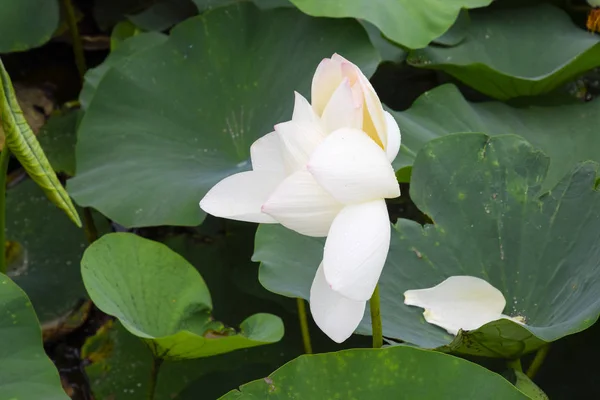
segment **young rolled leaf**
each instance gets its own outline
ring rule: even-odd
[[[71,200],[66,191],[62,186],[25,118],[15,95],[11,80],[0,59],[0,79],[2,86],[2,92],[0,96],[0,117],[5,134],[5,144],[16,157],[31,177],[43,190],[51,201],[66,213],[77,226],[81,227],[81,220]]]

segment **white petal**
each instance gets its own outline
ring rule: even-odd
[[[219,217],[236,220],[260,223],[277,223],[271,216],[261,212],[261,207],[271,194],[282,181],[281,175],[277,173],[254,171],[247,171],[230,176],[222,180],[213,187],[204,197],[200,202],[200,208],[209,214]]]
[[[314,320],[318,327],[328,336],[337,343],[341,343],[351,336],[362,320],[365,311],[366,301],[354,301],[344,297],[332,290],[327,283],[323,271],[323,264],[321,264],[318,269],[312,284],[310,292],[310,309]]]
[[[282,144],[276,132],[272,132],[256,140],[250,147],[251,159],[252,167],[254,171],[263,171],[280,172],[282,175],[282,180],[285,169],[282,153]]]
[[[362,104],[362,99],[359,98],[359,102],[356,101],[356,97],[347,78],[344,78],[331,97],[324,110],[322,116],[322,122],[326,132],[332,132],[341,128],[351,128],[360,129],[362,126],[363,115]]]
[[[262,211],[270,215],[280,223],[290,229],[307,236],[322,237],[326,236],[335,217],[344,206],[338,202],[318,184],[310,173],[304,170],[296,172],[285,179],[278,187],[263,206]]]
[[[489,322],[503,318],[502,312],[507,302],[501,292],[483,279],[470,276],[452,276],[432,288],[415,290],[409,290],[404,293],[406,304],[426,309],[423,314],[427,322],[442,327],[455,336],[459,330],[474,330]]]
[[[295,91],[295,101],[293,113],[292,117],[292,121],[298,122],[302,122],[315,124],[320,126],[321,122],[319,116],[315,112],[313,108],[310,104],[302,95]]]
[[[363,132],[358,130],[344,128],[331,133],[313,153],[308,163],[307,167],[319,184],[325,188],[334,198],[345,204],[352,204],[384,198],[394,198],[400,195],[399,187],[392,167],[385,152]]]
[[[289,121],[275,125],[275,129],[281,141],[283,150],[283,160],[288,172],[291,173],[305,168],[310,156],[317,147],[323,140],[325,136],[319,126],[306,122]]]
[[[331,226],[325,245],[323,262],[325,276],[332,289],[344,296],[357,301],[364,301],[370,298],[381,274],[389,250],[391,230],[388,212],[384,200],[374,201],[345,207],[338,215]]]
[[[387,139],[387,144],[385,150],[389,161],[392,162],[394,161],[399,151],[401,143],[401,134],[400,129],[396,121],[392,115],[388,112],[384,111],[386,125]]]
[[[375,91],[367,78],[360,72],[358,81],[361,86],[364,95],[365,103],[365,116],[363,124],[363,129],[372,137],[378,137],[383,148],[386,148],[387,144],[386,122],[384,115],[384,111],[380,101]]]
[[[342,74],[340,61],[325,58],[321,61],[313,77],[311,91],[311,99],[312,105],[317,115],[321,116],[330,98],[343,79]]]

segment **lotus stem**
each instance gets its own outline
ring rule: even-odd
[[[87,240],[89,244],[91,244],[98,239],[98,234],[90,207],[83,208],[83,226],[85,235]]]
[[[550,345],[548,344],[539,349],[536,354],[526,373],[527,376],[531,379],[533,379],[541,367],[548,353]]]
[[[72,38],[74,55],[76,64],[82,84],[87,70],[87,66],[81,38],[79,34],[78,26],[73,5],[71,0],[63,0],[63,3],[67,18],[67,21]],[[98,234],[90,208],[83,208],[83,226],[86,237],[89,244],[93,243],[98,238]],[[80,105],[77,100],[77,105]]]
[[[520,372],[523,372],[520,358],[518,358],[516,359],[509,360],[508,359],[507,364],[508,367]]]
[[[157,383],[158,376],[163,359],[155,356],[153,356],[153,360],[152,364],[150,377],[148,391],[147,400],[154,400]]]
[[[0,154],[0,272],[6,275],[7,269],[6,246],[5,232],[6,218],[6,197],[7,175],[8,167],[10,156],[10,152],[7,146],[4,146]]]
[[[307,316],[305,302],[303,298],[296,298],[297,306],[301,331],[305,354],[313,354]]]
[[[370,306],[371,320],[373,339],[373,348],[381,348],[383,345],[383,336],[381,315],[380,308],[380,302],[379,285],[377,285],[373,293],[369,302]]]
[[[63,0],[63,3],[66,14],[67,21],[70,33],[72,38],[72,42],[76,65],[81,79],[82,81],[87,69],[86,62],[81,39],[79,32],[74,8],[71,0]]]

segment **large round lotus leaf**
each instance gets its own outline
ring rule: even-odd
[[[308,96],[312,76],[321,59],[337,52],[357,63],[369,75],[375,70],[379,59],[366,34],[358,22],[350,20],[313,19],[292,8],[277,9],[261,12],[249,2],[213,10],[176,26],[166,42],[130,56],[127,63],[113,66],[101,81],[79,129],[76,153],[78,175],[69,182],[69,190],[79,204],[93,207],[125,226],[178,225],[197,225],[204,219],[197,203],[209,189],[222,178],[249,168],[249,149],[254,140],[272,130],[274,124],[291,118],[295,90]]]
[[[199,11],[202,12],[214,8],[228,5],[248,0],[192,0],[196,5]],[[262,9],[268,9],[282,7],[294,7],[289,0],[251,0],[256,6]]]
[[[301,10],[310,15],[340,18],[349,17],[363,19],[377,26],[386,37],[406,47],[414,49],[425,47],[433,40],[445,33],[456,21],[461,10],[486,6],[490,4],[493,0],[446,0],[442,2],[435,0],[423,0],[419,1],[407,0],[374,0],[370,2],[359,0],[336,1],[332,0],[289,0]]]
[[[266,378],[248,383],[222,397],[223,400],[277,399],[348,399],[352,398],[364,400],[390,398],[401,400],[425,399],[487,399],[491,400],[528,399],[528,397],[499,375],[471,362],[448,355],[404,346],[397,346],[381,349],[354,349],[331,353],[302,356],[284,365]]]
[[[70,312],[81,300],[87,298],[80,274],[78,264],[87,243],[83,230],[76,227],[63,212],[50,202],[40,188],[31,179],[27,179],[7,191],[6,239],[14,245],[10,247],[8,261],[9,275],[28,295],[42,323],[50,322]]]
[[[184,20],[197,14],[197,9],[192,0],[161,0],[152,2],[150,7],[139,13],[128,15],[128,19],[143,30],[150,31],[163,31]]]
[[[42,128],[38,138],[39,142],[43,149],[54,171],[58,173],[61,172],[71,176],[75,175],[75,158],[76,130],[83,114],[83,110],[74,110],[66,113],[52,116]]]
[[[58,26],[60,17],[58,0],[0,0],[0,25],[1,29],[0,38],[0,53],[5,53],[26,50],[30,48],[40,46],[49,40]]]
[[[69,398],[62,389],[57,370],[44,352],[40,327],[34,311],[30,302],[26,295],[17,285],[4,275],[0,274],[0,336],[0,340],[3,344],[0,348],[0,392],[3,399],[27,399],[68,400]]]
[[[600,262],[600,195],[595,189],[597,164],[589,162],[578,166],[547,193],[541,192],[550,160],[519,137],[510,135],[491,137],[481,134],[457,134],[431,141],[419,152],[413,170],[410,196],[417,206],[436,223],[424,227],[413,221],[399,220],[392,232],[391,248],[380,282],[384,335],[428,348],[441,348],[447,351],[498,357],[517,357],[544,344],[583,330],[595,322],[600,312],[600,282],[597,278]],[[426,323],[419,308],[403,305],[405,290],[431,287],[454,275],[470,275],[483,278],[502,291],[507,301],[506,314],[525,317],[525,326],[506,320],[490,323],[475,331],[465,332],[454,339],[442,329]],[[305,238],[278,226],[263,225],[258,230],[254,259],[262,261],[260,281],[270,290],[289,296],[308,297],[311,282],[322,255],[323,240]],[[369,316],[365,315],[358,333],[370,333]]]
[[[498,102],[470,103],[465,100],[454,85],[444,85],[424,94],[416,100],[411,108],[403,112],[392,112],[402,130],[402,143],[401,154],[396,158],[394,166],[398,171],[398,179],[407,183],[410,179],[410,169],[416,154],[426,142],[446,134],[464,132],[483,132],[493,135],[512,133],[520,135],[547,154],[552,160],[541,190],[548,190],[558,182],[578,162],[588,160],[600,161],[600,136],[597,131],[597,127],[600,123],[600,101],[593,101],[583,104],[578,104],[543,107],[514,108]]]
[[[447,48],[433,45],[421,50],[414,51],[409,55],[408,62],[415,66],[443,70],[481,92],[499,99],[507,99],[520,96],[530,96],[548,92],[588,70],[600,65],[600,38],[576,26],[566,13],[548,3],[533,7],[510,9],[488,9],[481,12],[472,13],[469,31],[466,39],[458,46]]]
[[[168,37],[164,34],[153,32],[149,32],[134,36],[120,43],[116,50],[112,51],[102,64],[92,69],[88,70],[85,76],[82,90],[79,97],[83,109],[86,110],[91,102],[98,86],[103,77],[112,67],[119,66],[123,66],[129,62],[132,56],[137,53],[142,52],[155,46],[164,43]]]
[[[169,359],[183,359],[204,357],[279,341],[283,335],[283,324],[279,318],[270,314],[254,314],[241,322],[239,334],[211,318],[212,303],[209,291],[198,271],[182,257],[162,244],[127,233],[115,233],[106,235],[95,242],[85,251],[81,264],[81,270],[85,286],[94,303],[103,311],[118,318],[130,332],[148,342],[157,357]]]

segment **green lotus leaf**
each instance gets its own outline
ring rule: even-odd
[[[66,316],[83,300],[87,298],[79,270],[78,264],[87,243],[83,230],[79,229],[58,209],[50,202],[39,187],[29,178],[7,189],[6,238],[9,242],[8,252],[8,275],[27,293],[42,324],[49,324]]]
[[[27,50],[31,48],[40,46],[50,40],[55,30],[58,28],[60,15],[58,0],[0,0],[0,25],[2,28],[2,34],[0,34],[0,53],[6,53]]]
[[[403,112],[392,112],[402,130],[402,149],[394,163],[399,181],[406,182],[410,181],[410,168],[418,151],[430,140],[447,134],[463,132],[484,132],[491,135],[508,134],[518,134],[543,151],[553,159],[541,190],[549,190],[578,162],[588,160],[600,161],[600,154],[596,149],[600,148],[600,137],[597,133],[597,127],[600,120],[600,101],[592,101],[587,103],[544,107],[514,108],[499,102],[471,103],[466,101],[454,85],[444,85],[424,94],[416,100],[411,108]]]
[[[373,73],[380,59],[359,22],[351,20],[311,19],[292,7],[261,11],[250,3],[241,3],[208,11],[173,28],[171,35],[165,42],[130,56],[126,62],[112,67],[101,80],[79,128],[76,152],[77,176],[69,181],[68,189],[80,205],[91,206],[124,226],[198,225],[205,215],[197,205],[205,193],[222,178],[249,168],[249,149],[254,140],[272,131],[273,125],[291,118],[295,90],[308,96],[313,74],[320,60],[337,52],[357,63],[368,76]]]
[[[531,96],[547,93],[587,71],[600,65],[600,37],[589,33],[575,25],[567,13],[548,3],[535,6],[510,9],[498,9],[492,8],[472,13],[470,26],[465,40],[455,47],[444,47],[432,45],[424,49],[413,51],[408,58],[408,62],[413,66],[443,70],[481,92],[493,97],[504,100],[521,96]]]
[[[580,163],[548,192],[543,192],[550,159],[517,136],[507,135],[491,137],[483,134],[467,133],[446,136],[429,142],[420,151],[413,166],[410,196],[420,210],[436,223],[423,226],[413,221],[400,219],[392,230],[391,248],[380,281],[381,301],[384,335],[424,347],[475,355],[514,358],[535,350],[546,343],[585,329],[595,322],[600,312],[600,281],[595,278],[600,265],[598,254],[600,239],[600,193],[595,190],[597,163]],[[470,275],[483,278],[501,291],[507,300],[506,315],[525,317],[525,326],[507,319],[491,322],[476,330],[463,332],[455,338],[442,329],[425,322],[420,308],[405,306],[403,294],[406,290],[431,287],[454,275]],[[279,226],[261,225],[257,233],[254,259],[261,261],[260,280],[267,289],[284,295],[308,298],[311,283],[322,256],[324,240],[304,237]],[[370,318],[367,311],[357,333],[370,334]]]
[[[245,319],[240,325],[239,334],[211,318],[212,303],[209,291],[198,271],[182,257],[162,244],[127,233],[116,233],[104,236],[95,242],[85,251],[81,264],[81,270],[85,286],[94,303],[103,311],[118,318],[127,330],[146,341],[156,357],[173,360],[206,357],[239,349],[277,342],[283,337],[283,324],[279,318],[270,314],[255,314]]]
[[[61,114],[52,116],[42,128],[38,137],[39,142],[46,155],[51,166],[57,173],[61,172],[71,176],[75,175],[75,153],[76,135],[77,127],[83,115],[83,110],[74,110]]]
[[[86,110],[92,100],[98,86],[105,74],[114,66],[125,66],[135,54],[146,50],[163,43],[167,40],[167,36],[163,34],[155,32],[139,34],[122,41],[98,67],[91,69],[85,74],[83,87],[79,97],[82,108]]]
[[[415,49],[424,47],[447,31],[457,19],[461,9],[484,7],[490,4],[493,0],[447,0],[440,2],[433,0],[414,1],[410,0],[379,0],[374,3],[357,0],[336,1],[332,0],[289,0],[301,10],[309,15],[340,18],[347,17],[363,19],[377,26],[385,36],[405,47]]]
[[[400,400],[427,399],[521,399],[530,399],[501,376],[471,362],[445,354],[404,346],[396,346],[382,349],[354,349],[331,353],[302,356],[286,364],[267,377],[244,385],[222,397],[222,400],[285,399],[373,399],[392,398]]]
[[[36,315],[26,294],[12,281],[6,275],[0,274],[0,326],[0,340],[4,343],[0,351],[0,391],[3,399],[29,399],[68,400],[69,398],[62,388],[57,370],[45,353],[43,348],[41,330]]]

